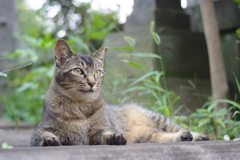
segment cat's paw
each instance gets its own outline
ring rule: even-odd
[[[48,138],[44,139],[42,146],[61,146],[61,144],[58,138],[56,137],[46,137]]]
[[[210,140],[208,136],[200,133],[195,132],[191,132],[191,133],[193,136],[193,141],[209,141]]]
[[[179,132],[177,136],[173,141],[177,142],[182,141],[192,141],[193,140],[193,136],[190,131],[181,131],[183,132]]]
[[[116,133],[109,135],[109,137],[107,139],[106,144],[109,145],[124,145],[128,142],[127,141],[124,135],[120,133]]]

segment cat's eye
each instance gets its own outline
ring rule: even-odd
[[[94,72],[94,76],[100,76],[101,75],[101,71],[99,70],[98,70]]]
[[[83,73],[83,72],[80,68],[77,68],[73,69],[73,72],[78,75],[84,74]]]

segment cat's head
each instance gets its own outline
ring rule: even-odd
[[[94,53],[90,55],[86,55],[78,54],[73,53],[68,44],[64,40],[60,39],[57,43],[55,49],[55,63],[54,82],[57,87],[58,91],[62,93],[70,98],[82,100],[86,100],[89,98],[97,98],[100,93],[100,89],[105,73],[103,69],[105,55],[107,51],[107,47],[103,46]]]

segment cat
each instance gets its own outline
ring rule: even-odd
[[[135,104],[117,105],[105,105],[104,101],[100,95],[100,90],[103,80],[105,74],[104,69],[104,59],[108,48],[103,46],[94,53],[90,55],[74,54],[65,40],[61,39],[56,43],[55,52],[55,65],[54,76],[49,88],[46,93],[42,120],[34,132],[31,138],[31,146],[50,146],[73,145],[124,145],[127,143],[151,143],[168,142],[191,141],[198,141],[209,140],[209,136],[200,133],[189,131],[172,122],[170,119],[163,115],[153,112]]]

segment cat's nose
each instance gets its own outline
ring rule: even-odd
[[[95,82],[88,82],[88,83],[92,88],[95,84]]]

